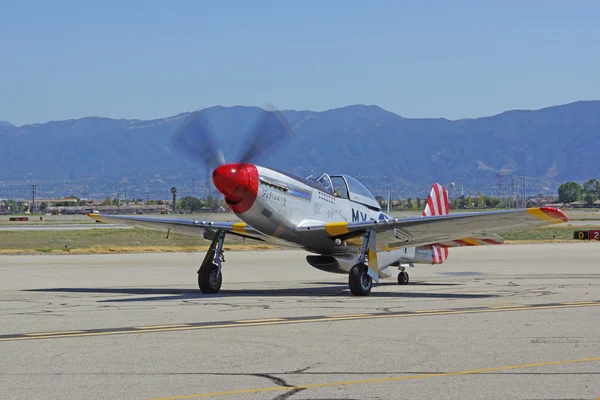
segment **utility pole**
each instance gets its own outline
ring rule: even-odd
[[[527,208],[527,191],[526,189],[527,185],[526,176],[527,178],[526,171],[527,170],[524,170],[524,208]]]
[[[146,187],[146,193],[145,191],[146,199],[146,208],[148,209],[149,198],[149,194],[148,187]]]
[[[82,194],[82,198],[79,200],[83,200],[85,204],[86,207],[87,205],[87,199],[88,201],[87,196],[88,196],[87,187],[85,187],[87,188],[83,190]]]
[[[32,196],[32,203],[31,212],[33,213],[35,209],[35,198],[37,187],[37,185],[35,184],[31,184],[33,185],[30,185]]]
[[[192,177],[192,196],[195,197],[196,197],[196,179],[194,174]]]

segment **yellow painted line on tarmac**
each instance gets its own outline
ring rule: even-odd
[[[332,315],[326,317],[328,318],[340,318],[359,317],[371,316],[374,314],[364,313],[362,314],[348,314]]]
[[[74,330],[76,331],[70,331],[52,332],[32,333],[27,333],[23,335],[30,336],[41,336],[56,335],[73,334],[78,333],[82,333],[86,331],[78,330]]]
[[[245,320],[238,320],[233,322],[243,324],[252,323],[258,323],[269,322],[282,321],[286,321],[286,319],[284,318],[265,318],[265,319]]]
[[[138,329],[145,330],[150,329],[156,329],[167,328],[184,327],[188,327],[193,325],[185,324],[172,324],[170,325],[166,325],[146,326],[140,326],[135,328]]]
[[[253,393],[278,392],[287,392],[296,389],[310,389],[341,386],[361,385],[363,384],[393,382],[453,376],[464,375],[471,375],[494,372],[559,365],[592,362],[596,362],[600,361],[600,357],[595,357],[591,358],[587,358],[568,360],[551,361],[514,365],[484,368],[459,371],[436,373],[434,372],[415,375],[406,375],[390,377],[330,382],[292,386],[279,386],[243,389],[239,390],[192,394],[150,399],[153,400],[178,400],[208,397],[227,396]]]
[[[167,332],[204,329],[233,328],[256,326],[269,326],[289,324],[310,323],[372,319],[377,319],[421,317],[439,315],[460,315],[482,313],[527,310],[559,309],[568,308],[600,306],[600,301],[574,304],[565,304],[553,303],[546,305],[535,305],[509,306],[490,308],[477,307],[470,309],[426,310],[372,314],[359,314],[344,316],[310,316],[297,318],[293,317],[285,318],[272,318],[252,320],[225,321],[210,323],[194,323],[175,325],[170,325],[140,328],[130,327],[101,330],[53,332],[41,333],[34,333],[7,335],[0,338],[0,342],[7,341],[74,337],[101,336],[134,333]]]
[[[589,301],[581,301],[577,302],[563,302],[560,304],[567,305],[583,305],[594,304],[597,302]]]
[[[516,308],[520,308],[524,306],[520,305],[495,305],[493,306],[488,306],[488,308],[498,308],[503,309]]]

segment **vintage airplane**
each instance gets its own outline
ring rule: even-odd
[[[371,291],[373,283],[392,276],[392,267],[399,267],[398,284],[406,284],[410,281],[405,268],[416,263],[433,264],[443,263],[447,259],[449,247],[502,244],[503,240],[497,233],[565,222],[568,218],[560,210],[548,207],[471,213],[449,214],[448,191],[439,184],[434,184],[421,217],[395,219],[385,212],[370,191],[356,179],[347,175],[314,174],[304,178],[282,171],[255,165],[252,160],[292,133],[291,127],[279,112],[263,110],[264,114],[252,138],[236,163],[225,163],[222,152],[216,147],[213,129],[200,112],[191,113],[173,137],[173,143],[195,160],[210,160],[219,164],[212,173],[213,183],[224,198],[227,205],[242,222],[226,222],[113,215],[93,213],[88,215],[99,222],[123,224],[141,228],[201,236],[212,241],[198,272],[198,286],[203,293],[218,293],[222,283],[223,246],[225,239],[245,242],[250,241],[304,249],[311,254],[305,258],[311,266],[327,272],[347,274],[351,294],[366,297]]]

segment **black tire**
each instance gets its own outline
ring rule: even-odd
[[[409,276],[407,272],[405,271],[401,271],[398,275],[398,283],[401,285],[407,285],[409,282]]]
[[[222,281],[222,273],[218,274],[218,266],[212,263],[210,264],[203,265],[198,273],[198,284],[200,289],[202,293],[207,294],[214,294],[218,293],[221,287]]]
[[[355,296],[366,296],[370,294],[372,286],[372,278],[367,274],[368,268],[365,264],[356,264],[351,268],[349,275],[349,286],[351,293]]]

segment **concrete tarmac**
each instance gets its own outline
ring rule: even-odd
[[[223,287],[219,295],[204,295],[197,290],[196,271],[203,255],[195,253],[100,255],[0,256],[0,399],[171,399],[206,398],[245,399],[600,399],[600,243],[560,244],[492,246],[450,249],[450,259],[441,266],[421,265],[408,269],[412,283],[402,287],[391,278],[374,287],[370,297],[351,297],[345,275],[328,274],[312,268],[304,260],[306,253],[295,251],[226,252]]]

